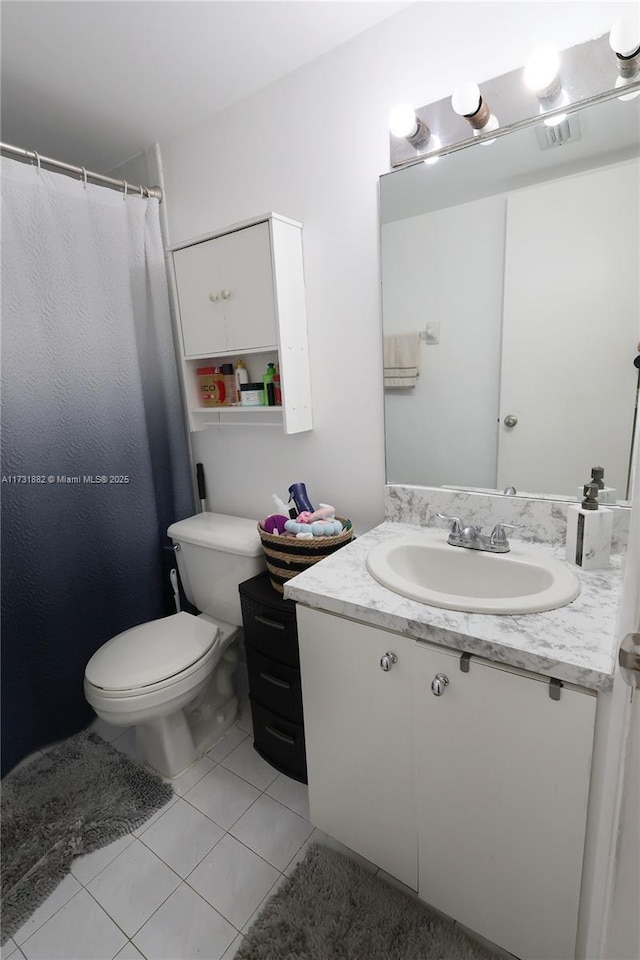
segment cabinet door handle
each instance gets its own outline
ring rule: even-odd
[[[268,725],[265,727],[265,731],[275,738],[282,741],[291,746],[295,744],[295,739],[279,731],[275,728]]]
[[[261,672],[260,677],[269,683],[273,685],[287,690],[291,690],[291,685],[287,682],[267,673]]]
[[[212,302],[216,302],[218,301],[220,296],[218,292],[210,292],[209,296],[209,300]]]
[[[259,615],[254,615],[254,619],[258,622],[270,628],[277,629],[283,631],[285,630],[285,625],[279,622],[268,619]]]
[[[441,696],[444,692],[449,683],[448,677],[442,673],[438,673],[432,681],[431,686],[432,693],[436,696]]]
[[[383,655],[380,661],[380,666],[383,671],[388,672],[392,667],[398,660],[398,656],[393,652],[389,651]]]
[[[231,293],[229,290],[223,289],[221,293],[221,296],[223,300],[227,300],[231,297]]]

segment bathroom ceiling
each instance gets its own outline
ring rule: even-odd
[[[2,34],[2,140],[70,163],[105,172],[154,143],[180,133],[291,72],[411,4],[400,2],[286,2],[151,0],[2,0],[0,7]]]

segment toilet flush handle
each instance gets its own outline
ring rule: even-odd
[[[181,546],[180,543],[174,543],[173,548],[173,549],[175,552],[179,552],[181,550]]]

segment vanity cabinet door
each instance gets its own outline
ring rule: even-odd
[[[410,699],[414,640],[313,610],[299,605],[297,610],[311,821],[318,827],[414,889],[417,889],[417,858]],[[396,654],[398,660],[385,672],[380,661],[388,652]]]
[[[472,659],[469,673],[459,671],[460,656],[423,644],[415,645],[414,697],[417,815],[419,842],[419,898],[524,960],[567,960],[575,956],[575,947],[596,700],[589,692],[563,687],[559,701],[550,699],[548,681]],[[449,679],[435,684],[441,695],[434,695],[432,683],[440,673]]]

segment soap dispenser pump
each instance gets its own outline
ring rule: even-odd
[[[606,485],[604,477],[604,468],[601,466],[592,467],[591,474],[591,478],[590,482],[596,484],[598,488],[598,500],[599,504],[615,504],[617,501],[617,489]],[[577,495],[579,500],[582,496],[582,487],[579,487]]]
[[[608,568],[610,561],[613,516],[613,512],[607,508],[600,507],[598,500],[598,485],[593,479],[582,487],[582,503],[570,504],[567,511],[566,560],[587,570]]]

